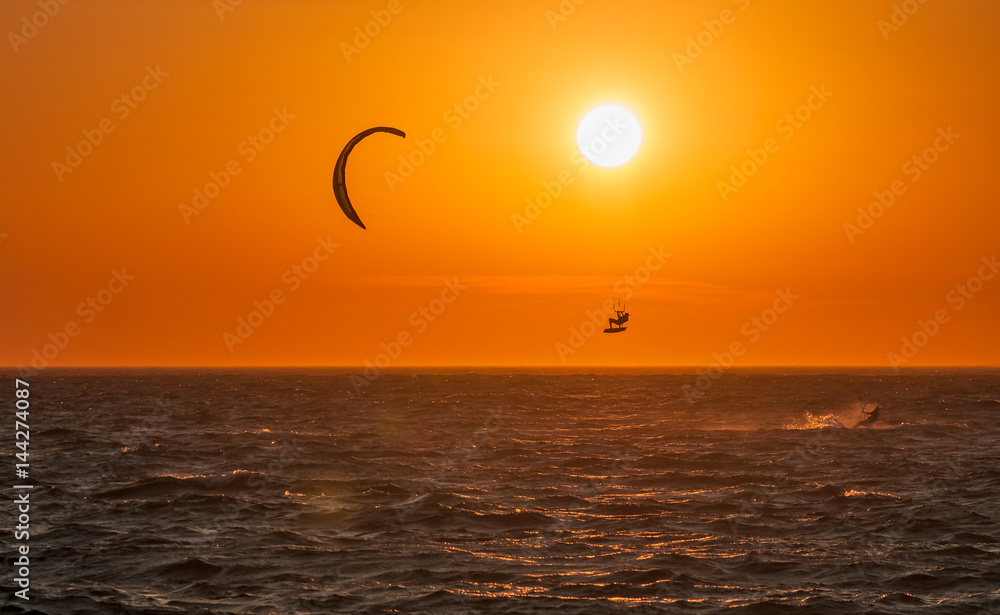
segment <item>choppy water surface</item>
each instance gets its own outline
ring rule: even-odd
[[[823,373],[738,373],[722,376],[693,404],[682,394],[692,375],[620,373],[397,373],[384,376],[359,396],[341,370],[205,372],[51,370],[32,379],[32,473],[37,482],[32,522],[32,613],[790,613],[1000,613],[1000,374],[995,372]],[[851,429],[866,404],[882,404],[882,420],[873,427]],[[4,614],[30,611],[8,600]]]

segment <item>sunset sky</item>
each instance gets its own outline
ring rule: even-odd
[[[1000,252],[998,80],[1000,3],[870,0],[819,3],[718,0],[714,2],[523,1],[506,3],[407,1],[246,0],[234,8],[224,0],[70,2],[48,17],[35,1],[8,1],[0,6],[3,136],[0,233],[0,365],[26,365],[49,344],[49,365],[362,365],[407,338],[391,365],[711,365],[737,341],[744,347],[734,365],[888,365],[925,322],[909,365],[998,365],[1000,279],[987,264]],[[578,122],[590,109],[609,102],[629,108],[642,124],[643,144],[633,161],[614,169],[581,164],[575,139]],[[610,297],[617,282],[640,271],[658,251],[671,255],[631,292],[627,333],[573,336]],[[349,138],[371,126],[396,126],[408,136],[374,135],[354,149],[347,172],[349,191],[367,230],[355,226],[339,210],[330,185],[334,162]],[[277,290],[284,300],[243,338],[237,326]],[[768,158],[734,191],[721,187],[752,154]],[[765,328],[754,324],[779,299],[779,291],[799,297]],[[196,191],[215,181],[224,184],[202,209],[192,209]],[[895,186],[894,204],[883,211],[868,206]],[[543,210],[528,207],[547,187],[557,194]]]

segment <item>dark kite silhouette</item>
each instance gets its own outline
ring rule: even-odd
[[[361,132],[351,139],[345,146],[336,163],[333,175],[333,190],[337,201],[343,211],[348,218],[363,229],[367,229],[353,206],[349,198],[346,185],[345,170],[348,157],[355,146],[365,138],[377,132],[384,132],[405,138],[405,132],[389,127],[374,127]]]

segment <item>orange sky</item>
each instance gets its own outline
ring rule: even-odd
[[[893,1],[797,2],[557,2],[416,2],[247,1],[220,15],[224,0],[70,2],[48,18],[34,1],[10,1],[0,7],[4,139],[0,241],[0,364],[27,364],[49,344],[50,365],[362,365],[400,337],[410,341],[391,365],[711,365],[736,342],[743,344],[736,365],[888,365],[924,320],[928,335],[907,365],[998,364],[1000,281],[972,282],[973,291],[958,289],[998,252],[998,64],[1000,4],[988,2],[912,2],[890,30]],[[584,113],[603,102],[628,106],[643,124],[644,144],[633,162],[615,169],[579,165],[574,132]],[[628,333],[571,336],[610,297],[617,280],[640,269],[657,249],[672,255],[630,297]],[[332,167],[343,144],[358,131],[378,124],[404,129],[408,139],[379,134],[358,145],[348,167],[348,185],[367,232],[351,224],[338,209],[331,188]],[[389,186],[385,175],[436,131],[441,141],[404,182]],[[767,143],[774,151],[737,191],[721,196],[719,182]],[[181,206],[228,166],[240,170],[200,212],[185,219]],[[511,218],[561,175],[572,181],[526,226]],[[898,180],[895,204],[858,234],[844,228]],[[238,322],[277,289],[284,301],[238,344]],[[766,314],[780,288],[800,297],[764,331],[751,321]],[[347,61],[345,49],[374,16],[389,22]],[[86,137],[101,141],[77,161],[66,152]],[[268,127],[281,128],[256,148],[244,141]],[[320,238],[338,244],[310,263]],[[808,118],[793,129],[782,118],[797,111]],[[937,144],[923,170],[910,161]],[[292,268],[317,264],[306,280]],[[109,284],[116,270],[135,279]],[[442,292],[457,278],[460,293]],[[431,322],[419,310],[440,310]]]

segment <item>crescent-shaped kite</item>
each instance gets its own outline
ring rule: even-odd
[[[352,150],[360,141],[377,132],[384,132],[405,138],[405,132],[389,127],[375,127],[363,131],[355,136],[345,146],[336,163],[333,175],[333,190],[337,201],[343,211],[348,218],[363,229],[367,229],[354,208],[349,198],[346,185],[345,171],[347,160]]]

